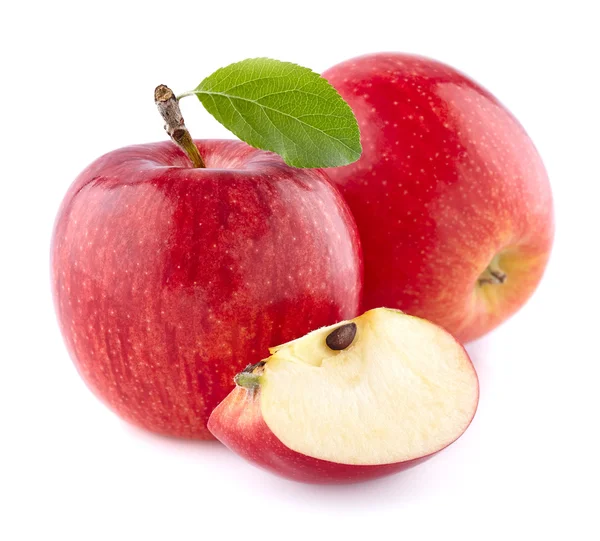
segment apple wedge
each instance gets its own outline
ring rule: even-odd
[[[369,479],[400,471],[417,463],[448,446],[464,433],[476,411],[479,394],[477,374],[465,350],[448,332],[430,322],[392,309],[379,308],[371,310],[352,320],[316,330],[301,338],[271,349],[269,358],[247,368],[235,377],[236,388],[216,407],[209,419],[208,427],[212,434],[232,450],[248,460],[275,473],[295,480],[316,483],[350,482]]]

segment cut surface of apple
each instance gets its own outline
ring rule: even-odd
[[[348,481],[375,477],[401,469],[448,446],[466,430],[476,411],[479,393],[477,375],[465,350],[450,334],[430,322],[389,309],[379,308],[367,312],[351,321],[316,330],[299,339],[271,349],[272,356],[236,376],[237,387],[213,412],[208,425],[214,435],[235,451],[269,469],[287,477],[314,482]]]

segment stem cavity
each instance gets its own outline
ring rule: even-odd
[[[488,266],[484,271],[479,277],[477,282],[479,286],[488,285],[486,284],[497,285],[504,284],[507,279],[507,274],[500,268],[499,263],[499,256],[495,256],[492,260]]]
[[[165,123],[165,130],[173,141],[182,149],[196,168],[204,168],[205,165],[199,152],[191,136],[184,123],[183,117],[181,113],[178,101],[171,89],[163,84],[156,87],[154,94],[155,103]]]

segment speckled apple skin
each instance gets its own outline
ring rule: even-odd
[[[251,148],[240,141],[196,141],[207,169],[192,169],[182,152],[170,142],[127,147],[102,156],[81,173],[69,190],[58,213],[51,246],[51,274],[56,313],[69,353],[86,384],[109,406],[126,420],[157,433],[190,438],[211,438],[205,425],[211,412],[233,387],[233,376],[247,365],[268,356],[267,347],[302,336],[312,329],[357,316],[361,294],[362,268],[360,245],[355,223],[341,196],[320,170],[291,169],[276,155]]]
[[[230,449],[253,464],[280,476],[296,481],[318,484],[335,484],[350,483],[369,480],[399,472],[419,464],[434,454],[399,463],[376,465],[357,465],[337,463],[308,456],[290,449],[281,442],[264,421],[260,408],[260,390],[250,391],[242,387],[236,387],[214,410],[209,419],[208,426],[213,435]]]
[[[552,196],[546,172],[536,148],[518,121],[486,90],[453,68],[426,58],[396,53],[380,53],[352,59],[327,70],[323,75],[337,89],[354,110],[361,130],[363,153],[357,163],[326,171],[343,193],[355,217],[362,240],[365,268],[364,310],[380,306],[397,308],[440,324],[464,342],[483,335],[514,313],[530,297],[541,278],[551,251],[554,227]],[[478,278],[496,254],[500,254],[507,282],[477,287]]]

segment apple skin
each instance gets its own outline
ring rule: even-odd
[[[183,153],[171,142],[125,147],[99,158],[80,174],[68,191],[57,216],[51,247],[51,276],[56,313],[67,348],[81,376],[94,393],[123,418],[139,426],[161,434],[201,439],[212,438],[205,425],[211,412],[233,387],[233,376],[245,366],[266,356],[268,346],[294,339],[314,329],[358,314],[362,285],[362,257],[355,223],[341,196],[320,170],[293,169],[285,165],[279,156],[250,147],[241,141],[208,140],[195,142],[208,168],[194,170]]]
[[[253,464],[280,476],[296,481],[315,484],[338,484],[365,481],[393,474],[410,468],[428,459],[439,451],[426,456],[399,463],[376,465],[363,465],[341,464],[308,456],[290,449],[279,440],[264,421],[260,409],[260,397],[241,387],[236,387],[215,409],[209,418],[208,427],[214,436],[231,450]]]
[[[381,305],[396,308],[442,325],[464,343],[484,335],[518,310],[533,293],[547,264],[553,240],[554,224],[551,190],[544,166],[533,144],[521,125],[491,94],[455,69],[430,59],[398,53],[381,53],[354,58],[330,68],[323,75],[352,107],[361,129],[363,153],[357,163],[325,171],[340,189],[354,214],[361,237],[365,269],[364,311]],[[503,283],[491,283],[485,268],[500,269]]]

